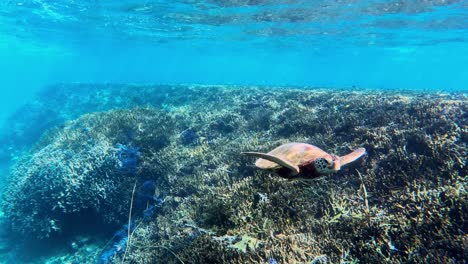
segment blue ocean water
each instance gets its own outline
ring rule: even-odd
[[[151,1],[147,0],[121,1],[68,0],[62,1],[32,0],[4,0],[0,4],[0,80],[2,84],[1,119],[32,96],[39,88],[60,82],[185,83],[275,85],[298,85],[336,87],[362,87],[388,89],[424,89],[467,90],[468,82],[468,20],[467,1],[363,1],[349,0],[335,1],[259,0]]]
[[[337,0],[173,0],[61,0],[2,0],[0,4],[0,115],[0,135],[16,135],[14,139],[0,138],[0,184],[1,188],[12,163],[16,162],[27,148],[34,144],[46,129],[76,118],[85,112],[80,110],[69,116],[74,104],[60,106],[59,93],[47,92],[63,83],[112,84],[183,84],[271,86],[297,87],[362,88],[388,90],[468,92],[468,1],[458,0]],[[110,105],[122,107],[131,105],[129,98],[106,102],[86,102],[89,112],[110,110]],[[130,166],[130,172],[136,170],[139,156],[138,147],[116,145],[118,149],[130,149],[133,159],[120,161]],[[195,130],[186,129],[180,134],[187,137],[180,142],[190,146],[196,145],[200,137]],[[68,109],[47,109],[49,99],[55,103],[55,107]],[[8,250],[0,238],[0,254]],[[127,243],[126,236],[122,236],[116,245]],[[18,111],[14,112],[28,102],[32,104]],[[75,93],[85,98],[78,87]],[[32,126],[25,133],[24,124]],[[35,101],[39,92],[42,102]],[[13,125],[15,118],[21,121]],[[159,201],[150,201],[160,206]],[[43,111],[35,115],[34,110]]]

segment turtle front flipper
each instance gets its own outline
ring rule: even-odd
[[[264,159],[275,163],[283,167],[290,169],[293,173],[293,175],[295,175],[299,174],[300,170],[298,166],[287,160],[276,156],[265,153],[255,152],[243,152],[240,154],[245,155],[254,156],[258,158]]]
[[[366,152],[365,148],[359,148],[346,155],[340,157],[340,165],[343,166],[356,160],[362,156],[366,154]]]

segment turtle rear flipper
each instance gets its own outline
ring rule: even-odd
[[[254,156],[258,158],[264,159],[275,163],[283,167],[290,169],[293,173],[293,175],[295,175],[299,174],[300,170],[298,166],[287,160],[276,156],[265,153],[255,152],[243,152],[240,154],[245,155]]]
[[[362,156],[366,154],[366,152],[365,148],[359,148],[346,155],[340,157],[340,162],[341,166],[343,166],[347,164],[356,160]]]

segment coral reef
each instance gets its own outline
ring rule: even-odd
[[[465,260],[467,182],[468,102],[465,94],[451,94],[396,92],[210,86],[120,88],[136,105],[109,105],[109,108],[129,108],[87,114],[47,132],[15,166],[10,177],[10,185],[3,201],[3,209],[15,232],[41,238],[64,234],[75,222],[72,218],[90,214],[101,223],[114,223],[115,230],[128,223],[129,209],[133,203],[133,220],[137,223],[130,233],[113,241],[111,247],[94,254],[96,262],[101,257],[109,263],[344,263],[452,262]],[[271,172],[255,169],[252,158],[241,156],[239,152],[250,151],[266,152],[286,142],[306,142],[341,156],[358,147],[365,147],[369,155],[334,174],[311,181],[288,181]],[[105,86],[91,92],[105,94],[107,99],[115,91]],[[73,100],[80,101],[90,97],[79,94]],[[134,202],[131,198],[135,181],[137,187]],[[116,254],[116,250],[125,247],[126,254]],[[150,104],[146,103],[149,98],[157,98]]]
[[[11,175],[11,183],[4,195],[3,209],[13,224],[13,230],[22,234],[42,238],[52,235],[56,232],[62,233],[74,229],[70,224],[73,218],[90,217],[98,223],[120,223],[127,213],[130,193],[129,188],[139,177],[144,178],[147,174],[144,164],[140,164],[139,160],[145,155],[156,155],[168,141],[168,137],[165,133],[165,127],[158,125],[163,122],[167,127],[171,126],[171,118],[163,112],[145,109],[136,109],[131,111],[116,111],[94,115],[86,115],[81,118],[67,124],[61,129],[51,131],[41,139],[29,155],[23,157],[13,169]],[[141,151],[126,145],[153,146]],[[133,136],[127,136],[131,132]]]

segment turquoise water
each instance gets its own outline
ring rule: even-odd
[[[468,84],[468,13],[466,1],[324,1],[264,0],[258,1],[236,0],[179,1],[96,1],[92,0],[74,1],[47,1],[43,0],[17,1],[5,0],[0,3],[0,81],[3,95],[0,99],[2,118],[29,98],[40,88],[60,82],[200,83],[207,84],[300,85],[334,87],[361,87],[391,89],[426,89],[467,90]]]
[[[246,239],[267,241],[267,233],[278,242],[283,234],[291,234],[291,242],[305,230],[314,235],[290,259],[311,263],[334,262],[350,263],[354,260],[409,262],[461,261],[462,249],[460,242],[466,233],[466,183],[468,62],[468,1],[446,0],[327,0],[157,0],[2,0],[0,5],[0,191],[2,208],[0,212],[0,263],[113,263],[112,257],[122,258],[129,229],[139,230],[140,242],[146,246],[164,241],[169,252],[149,254],[158,261],[172,260],[179,254],[189,263],[219,263],[197,261],[188,245],[204,235],[216,243],[237,236],[227,248],[247,252],[238,244]],[[260,181],[255,177],[268,175],[254,168],[253,160],[240,158],[239,152],[268,151],[281,144],[295,141],[316,144],[327,151],[345,154],[358,147],[366,147],[368,154],[325,184],[323,180],[306,187],[268,178]],[[251,257],[259,263],[288,263],[287,246],[267,244]],[[136,227],[125,227],[132,187],[137,190]],[[236,215],[230,213],[249,203],[239,200],[230,191],[233,185],[240,196],[264,211],[252,216],[249,207]],[[147,257],[144,252],[127,258],[128,263],[139,263]],[[339,228],[339,223],[350,211],[350,228]],[[224,256],[224,250],[212,254],[208,245],[201,257]],[[406,219],[417,220],[398,229],[391,229]],[[251,227],[249,218],[255,216],[262,227]],[[296,229],[305,218],[313,220]],[[316,245],[326,237],[330,244]],[[405,91],[402,95],[382,91]],[[336,231],[337,236],[319,237]],[[321,231],[323,226],[333,226],[326,232]],[[365,184],[369,186],[369,206],[367,196]],[[369,225],[361,226],[365,215]],[[281,224],[278,215],[288,218]],[[432,209],[433,215],[423,215]]]

